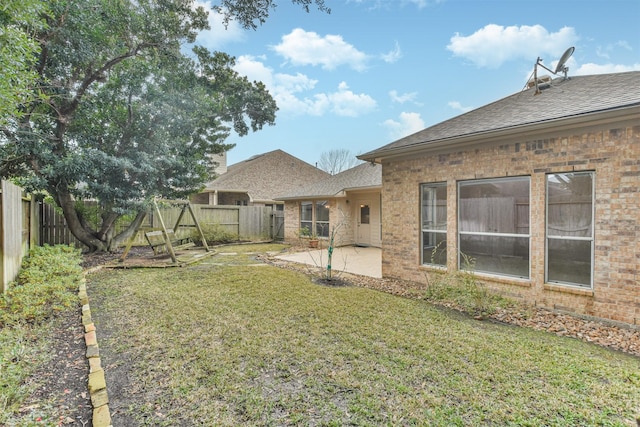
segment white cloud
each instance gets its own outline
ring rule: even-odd
[[[399,121],[389,119],[383,122],[383,126],[387,128],[389,138],[395,140],[425,129],[425,124],[419,113],[407,112],[402,112],[399,117]]]
[[[515,59],[527,59],[534,63],[537,57],[546,55],[557,58],[569,47],[574,45],[579,38],[572,27],[564,27],[552,34],[541,25],[527,26],[512,26],[506,27],[493,24],[489,24],[469,36],[463,36],[457,33],[450,39],[450,44],[446,47],[457,56],[467,59],[479,67],[498,68],[504,62]]]
[[[355,117],[365,114],[376,108],[376,101],[368,95],[364,94],[357,94],[351,91],[345,82],[341,82],[338,87],[338,91],[327,95],[329,101],[331,106],[331,111],[340,116]]]
[[[337,91],[329,93],[307,93],[314,90],[318,82],[301,73],[292,74],[276,73],[258,58],[250,56],[240,56],[237,60],[235,69],[239,74],[247,76],[251,81],[255,80],[263,82],[276,101],[281,114],[320,116],[330,112],[340,116],[355,117],[372,111],[377,105],[376,101],[367,94],[357,94],[350,90],[346,82],[341,82],[338,86]]]
[[[283,89],[289,92],[296,93],[314,89],[318,81],[310,78],[304,74],[298,73],[294,75],[289,74],[277,73],[274,77],[276,84]]]
[[[431,3],[439,3],[440,1],[441,0],[437,0],[430,2],[426,0],[408,0],[409,2],[414,4],[420,9],[421,9],[428,6]]]
[[[442,3],[447,0],[347,0],[347,3],[353,2],[359,4],[372,3],[371,9],[376,9],[384,7],[388,7],[391,5],[396,6],[400,2],[404,5],[405,3],[414,4],[420,9],[432,5]]]
[[[448,104],[449,107],[460,112],[465,113],[473,109],[472,107],[467,107],[463,106],[460,102],[456,101],[449,101]]]
[[[389,96],[393,102],[402,104],[408,102],[412,102],[419,105],[415,100],[417,96],[417,92],[415,92],[400,94],[395,90],[392,90],[388,92]]]
[[[609,59],[609,53],[615,50],[620,48],[629,51],[633,51],[632,47],[626,40],[620,40],[615,43],[609,44],[603,47],[599,45],[596,49],[596,55],[605,59]]]
[[[634,64],[629,66],[625,65],[617,64],[602,64],[586,63],[578,67],[575,73],[569,73],[569,77],[571,74],[580,75],[588,75],[599,74],[616,73],[632,71],[640,71],[640,63]]]
[[[201,6],[209,12],[208,19],[210,30],[201,31],[198,35],[196,40],[196,44],[201,45],[211,50],[218,50],[228,43],[243,41],[245,37],[245,31],[234,21],[229,22],[226,28],[223,22],[223,16],[215,11],[211,10],[211,2],[206,2],[196,1],[194,5],[196,7]]]
[[[327,35],[323,37],[314,32],[308,32],[302,29],[298,28],[283,37],[281,43],[272,47],[273,50],[280,55],[287,61],[294,65],[303,65],[322,66],[323,69],[332,70],[342,65],[346,65],[357,71],[361,71],[365,70],[366,66],[367,55],[359,51],[352,45],[344,41],[341,35]]]
[[[269,90],[274,86],[273,70],[266,66],[255,57],[247,55],[237,57],[234,69],[240,74],[246,76],[251,81],[260,81],[264,83]]]
[[[398,61],[402,56],[402,53],[399,45],[397,41],[396,41],[394,49],[389,52],[385,54],[382,54],[381,57],[385,62],[390,63],[394,63]]]

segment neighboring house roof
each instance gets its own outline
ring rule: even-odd
[[[372,189],[377,189],[381,188],[382,180],[382,169],[380,165],[370,163],[366,162],[354,167],[289,193],[283,193],[283,196],[278,197],[279,200],[287,200],[309,198],[326,198],[343,196],[345,192],[350,191]]]
[[[520,133],[537,130],[548,130],[581,123],[590,124],[596,119],[616,116],[637,115],[640,110],[640,72],[621,73],[581,76],[573,76],[568,79],[558,78],[551,81],[539,94],[535,95],[535,88],[530,88],[430,127],[367,153],[357,156],[362,160],[376,161],[386,157],[403,156],[419,151],[447,148],[458,145],[471,144],[491,139],[495,141],[497,137],[507,137]]]
[[[299,188],[330,176],[329,174],[281,150],[276,150],[257,155],[228,167],[227,172],[221,175],[205,187],[204,193],[213,191],[247,193],[251,201],[269,202],[275,200],[275,197],[285,192],[295,191]]]

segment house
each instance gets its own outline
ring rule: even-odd
[[[321,238],[328,239],[333,230],[335,246],[350,245],[373,246],[380,247],[382,243],[381,236],[381,165],[369,163],[363,163],[354,167],[279,197],[285,204],[285,241],[293,241],[298,238],[302,229],[306,229]]]
[[[216,179],[209,183],[201,193],[192,196],[191,201],[197,204],[219,205],[272,206],[277,209],[282,207],[283,202],[275,200],[276,196],[288,192],[292,192],[302,187],[326,178],[331,175],[281,150],[276,150],[260,154],[230,166],[226,167],[226,156],[216,160],[219,164],[217,170],[223,172]]]
[[[640,325],[640,71],[553,79],[538,89],[530,88],[418,132],[357,157],[382,165],[382,276],[424,281],[426,272],[470,268],[493,290],[538,306]]]

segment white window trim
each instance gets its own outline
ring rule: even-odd
[[[306,223],[311,222],[311,227],[310,231],[311,235],[316,235],[318,239],[327,239],[327,236],[321,236],[316,234],[317,228],[317,224],[326,224],[330,236],[330,216],[328,221],[317,220],[317,211],[319,202],[326,202],[328,207],[329,201],[324,199],[320,200],[301,200],[298,211],[299,219],[299,228],[302,229],[303,228],[302,223],[304,222]],[[303,203],[310,203],[312,207],[311,216],[311,220],[302,220],[302,207]],[[325,208],[329,210],[329,207]]]
[[[595,189],[596,185],[595,176],[595,171],[568,171],[564,172],[547,173],[545,176],[545,277],[545,283],[572,288],[586,290],[594,290],[594,285],[595,248],[595,218],[596,194]],[[549,193],[548,187],[549,183],[548,177],[551,175],[560,175],[563,174],[590,175],[592,184],[591,205],[591,237],[573,236],[549,236],[548,211],[549,205],[548,201]],[[591,251],[590,258],[590,282],[588,286],[570,282],[554,281],[549,281],[548,243],[548,239],[555,240],[590,241],[590,247]]]
[[[531,232],[531,209],[529,209],[529,234],[502,233],[474,232],[462,231],[458,227],[457,256],[457,260],[458,270],[467,271],[462,267],[461,256],[461,249],[460,251],[461,241],[460,236],[465,235],[490,236],[493,237],[506,237],[527,238],[529,249],[528,272],[528,276],[526,277],[495,272],[479,271],[473,271],[484,276],[490,276],[498,278],[507,278],[527,281],[531,280],[532,273],[531,256],[532,243]],[[457,213],[456,211],[458,225],[461,225],[460,210],[460,187],[466,183],[479,183],[504,182],[508,180],[527,179],[529,186],[529,208],[531,205],[531,188],[532,182],[530,174],[521,176],[510,176],[497,178],[477,179],[466,180],[457,182]]]
[[[423,190],[425,187],[428,188],[444,187],[447,192],[447,199],[448,197],[448,190],[446,182],[437,182],[433,183],[424,183],[420,184],[420,227],[421,231],[420,236],[420,249],[421,265],[432,267],[442,268],[446,268],[446,260],[444,265],[440,264],[431,263],[424,259],[424,232],[431,233],[443,234],[447,237],[448,229],[443,230],[436,229],[424,228],[422,226],[424,222],[423,219]],[[447,240],[445,238],[445,243]]]

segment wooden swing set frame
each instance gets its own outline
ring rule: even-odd
[[[175,233],[179,228],[182,220],[186,211],[190,214],[202,242],[204,249],[208,253],[210,249],[207,243],[201,227],[188,200],[170,200],[154,198],[153,203],[154,211],[158,218],[160,223],[160,228],[148,231],[144,234],[149,244],[156,254],[158,246],[165,246],[168,253],[175,266],[180,264],[175,252],[176,247],[181,247],[194,246],[193,243],[187,245],[179,239],[175,237]],[[167,228],[158,203],[181,207],[180,213],[173,228]],[[124,262],[136,238],[139,231],[142,226],[140,224],[130,238],[122,254],[119,259],[119,262]],[[161,234],[161,237],[158,236],[158,230]]]

